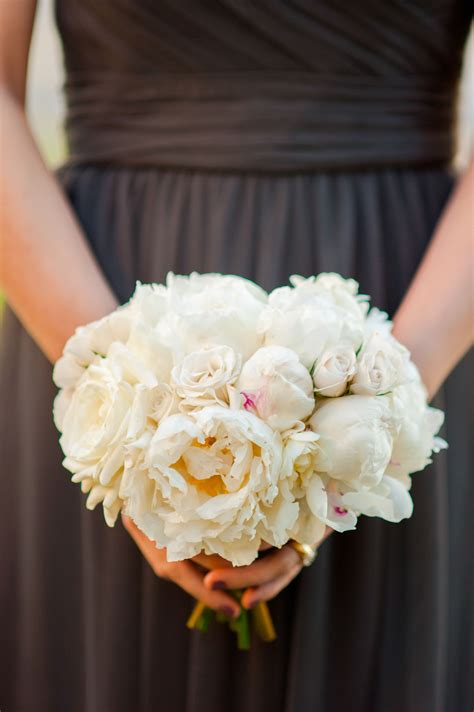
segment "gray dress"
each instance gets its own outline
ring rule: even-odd
[[[129,298],[136,281],[162,281],[168,270],[235,273],[252,278],[268,289],[287,282],[288,275],[336,271],[355,278],[378,306],[394,314],[423,255],[455,180],[451,171],[455,101],[463,48],[470,21],[469,3],[458,0],[406,0],[346,2],[342,0],[182,0],[57,0],[56,13],[65,53],[70,159],[55,173],[108,280],[121,302]],[[206,636],[183,625],[194,601],[173,583],[156,578],[121,524],[106,528],[100,509],[86,512],[83,495],[64,469],[51,414],[54,391],[50,366],[7,305],[3,321],[0,348],[0,559],[0,709],[10,712],[466,712],[474,706],[474,661],[472,555],[473,490],[472,423],[465,404],[472,387],[472,354],[467,354],[434,401],[448,412],[444,432],[451,446],[413,480],[414,516],[398,525],[363,517],[356,532],[331,535],[318,556],[270,605],[279,636],[274,644],[255,643],[250,653],[237,652],[233,635],[224,626],[213,625]]]

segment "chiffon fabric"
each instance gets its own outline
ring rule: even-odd
[[[170,2],[160,0],[56,0],[56,16],[65,55],[69,158],[55,174],[110,285],[122,303],[130,297],[137,280],[162,282],[168,270],[234,273],[253,279],[267,289],[287,283],[289,275],[333,271],[356,278],[373,303],[393,315],[413,277],[456,180],[451,165],[454,148],[455,108],[462,53],[470,20],[469,4],[456,0],[375,2],[242,0]],[[0,535],[1,583],[0,708],[6,712],[343,712],[455,712],[472,709],[474,669],[472,550],[474,511],[472,413],[466,402],[473,391],[472,352],[456,367],[433,401],[447,412],[443,433],[451,446],[413,480],[414,515],[398,525],[362,517],[356,531],[332,535],[321,547],[318,558],[269,603],[279,637],[271,645],[254,640],[250,652],[238,652],[234,636],[225,626],[213,625],[205,635],[184,627],[194,601],[174,583],[156,577],[120,523],[108,529],[99,510],[87,512],[83,494],[64,469],[51,413],[55,392],[50,365],[7,304],[0,337]]]

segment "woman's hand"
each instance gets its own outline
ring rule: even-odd
[[[176,562],[168,562],[166,558],[166,549],[157,547],[136,525],[131,518],[122,513],[121,517],[125,528],[131,536],[157,576],[172,581],[195,598],[202,601],[210,608],[222,611],[225,615],[237,617],[240,611],[239,603],[229,594],[225,593],[225,589],[246,589],[241,600],[242,605],[249,610],[260,601],[267,601],[276,596],[300,571],[302,567],[301,557],[291,546],[286,545],[278,549],[262,543],[260,550],[274,549],[272,552],[246,566],[235,567],[227,560],[217,555],[200,554],[187,560]],[[326,539],[333,530],[328,526],[318,546]]]
[[[166,558],[166,548],[159,549],[136,525],[131,518],[122,513],[121,517],[125,528],[131,536],[157,576],[164,579],[172,581],[196,599],[202,600],[208,607],[223,612],[226,616],[238,617],[240,610],[239,603],[229,594],[219,590],[214,590],[204,585],[204,578],[206,570],[217,568],[220,572],[231,566],[230,562],[217,555],[208,556],[202,553],[190,559],[177,562],[168,562]]]
[[[204,587],[209,591],[232,589],[246,589],[241,600],[242,605],[247,609],[252,608],[260,601],[267,601],[275,597],[302,570],[302,561],[300,556],[293,547],[288,544],[279,549],[275,548],[272,552],[246,566],[237,567],[227,566],[221,567],[211,566],[212,570],[203,577]],[[317,542],[318,546],[328,537],[333,530],[328,525],[321,540]]]

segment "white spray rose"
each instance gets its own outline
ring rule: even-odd
[[[343,397],[322,401],[309,421],[310,426],[319,436],[319,452],[316,469],[334,479],[349,481],[356,480],[365,485],[372,486],[379,483],[385,471],[391,456],[394,436],[396,435],[397,422],[392,411],[390,399],[384,396],[374,397],[368,396],[348,395]]]
[[[337,397],[342,395],[346,390],[348,381],[351,379],[356,369],[356,358],[354,348],[350,345],[341,344],[333,347],[325,351],[318,360],[313,371],[313,380],[317,393],[322,396],[331,397]]]
[[[293,427],[295,423],[308,417],[312,412],[314,407],[313,386],[312,380],[308,370],[302,365],[296,353],[288,348],[277,346],[269,346],[258,349],[243,366],[237,385],[244,398],[243,407],[249,410],[253,410],[273,428],[282,431]]]
[[[242,360],[241,355],[236,353],[233,349],[227,346],[214,346],[192,352],[186,356],[181,362],[174,367],[171,373],[171,381],[175,388],[178,395],[183,399],[186,407],[211,405],[215,403],[228,404],[229,400],[228,386],[233,385],[240,374]]]
[[[409,351],[390,335],[384,335],[377,331],[374,331],[362,348],[357,358],[357,368],[350,387],[352,393],[360,395],[377,395],[389,392],[407,378],[407,366],[409,359]]]
[[[160,546],[167,546],[168,560],[179,560],[193,556],[203,549],[207,553],[217,553],[238,565],[248,564],[256,558],[262,538],[258,532],[265,532],[266,540],[274,546],[281,542],[280,531],[288,529],[294,521],[294,507],[279,507],[280,515],[275,519],[267,508],[278,496],[278,482],[282,458],[282,443],[279,435],[252,413],[233,410],[216,405],[188,414],[172,415],[161,422],[151,440],[146,456],[146,469],[133,472],[133,479],[143,479],[138,489],[141,495],[127,501],[126,511],[146,534]]]

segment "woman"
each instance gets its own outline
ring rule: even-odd
[[[23,111],[27,58],[35,0],[0,4],[0,96],[3,127],[1,281],[8,300],[1,339],[2,587],[1,709],[112,712],[123,710],[338,712],[462,710],[472,708],[472,588],[468,543],[472,537],[472,459],[465,405],[471,374],[466,354],[471,338],[469,207],[474,184],[472,167],[456,185],[450,170],[455,98],[469,18],[468,4],[458,0],[351,4],[340,2],[161,2],[149,0],[57,0],[57,18],[65,53],[70,159],[54,176],[45,169],[27,127]],[[172,565],[128,520],[109,531],[98,512],[86,512],[82,495],[65,474],[50,411],[55,393],[50,370],[76,326],[101,317],[131,295],[136,280],[161,282],[169,269],[179,273],[221,271],[251,277],[267,289],[287,282],[289,274],[336,271],[359,280],[361,289],[395,318],[395,334],[410,349],[434,402],[447,410],[446,433],[451,448],[414,481],[415,514],[397,527],[367,517],[354,533],[328,536],[315,563],[303,571],[298,553],[289,545],[260,558],[251,566],[234,569],[212,556]],[[215,608],[236,607],[225,587],[245,587],[244,606],[269,599],[279,636],[273,644],[255,643],[250,653],[237,652],[232,634],[223,626],[213,626],[205,636],[183,626],[196,596]]]

